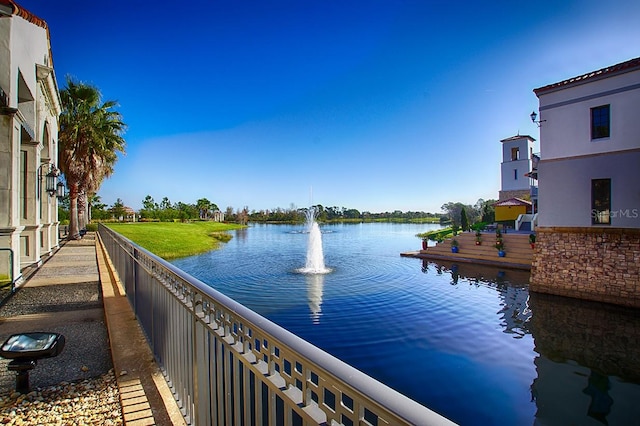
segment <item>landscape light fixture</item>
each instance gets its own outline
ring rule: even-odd
[[[536,121],[537,115],[538,114],[534,111],[531,112],[530,117],[533,123],[534,123],[539,127],[541,127],[541,123],[543,122],[546,122],[548,120],[542,120]]]
[[[53,163],[43,163],[39,169],[39,177],[41,182],[44,176],[45,182],[45,189],[51,197],[55,196],[58,190],[57,188],[56,181],[59,174],[59,171]],[[47,174],[43,176],[44,171],[43,169],[46,165],[49,169]]]

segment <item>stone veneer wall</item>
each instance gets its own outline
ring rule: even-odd
[[[518,198],[528,200],[530,200],[530,190],[526,189],[528,190],[513,190],[499,191],[499,201],[503,201],[512,198]]]
[[[547,293],[640,308],[640,229],[604,228],[576,228],[538,227],[531,272],[530,291]]]

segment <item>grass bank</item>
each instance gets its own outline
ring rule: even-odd
[[[244,226],[214,222],[202,222],[198,221],[188,223],[170,222],[109,223],[105,223],[105,225],[146,249],[165,259],[173,259],[195,255],[218,248],[221,242],[226,242],[231,239],[231,235],[224,231],[242,228]]]

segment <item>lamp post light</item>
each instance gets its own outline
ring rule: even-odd
[[[536,127],[541,127],[541,123],[544,122],[548,121],[546,120],[542,120],[536,121],[536,119],[538,115],[535,111],[531,111],[533,112],[530,115],[530,117],[533,123],[534,123],[538,126]]]
[[[65,196],[65,185],[60,181],[59,181],[56,186],[56,195],[59,201],[61,201]]]
[[[59,176],[60,172],[53,163],[44,163],[38,168],[39,174],[39,179],[40,185],[44,177],[45,191],[52,197],[56,195],[58,190],[56,185],[57,177]],[[48,172],[44,175],[44,168],[48,166]]]

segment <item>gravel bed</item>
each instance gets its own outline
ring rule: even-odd
[[[46,312],[60,312],[80,309],[103,308],[102,297],[99,282],[94,282],[84,283],[69,285],[53,285],[38,287],[29,287],[21,288],[0,308],[0,315],[3,317],[9,317],[28,314],[34,314]]]
[[[0,424],[17,425],[123,425],[123,420],[117,383],[113,370],[100,376],[76,382],[62,382],[56,385],[44,388],[36,388],[28,394],[21,394],[11,390],[0,391]]]

